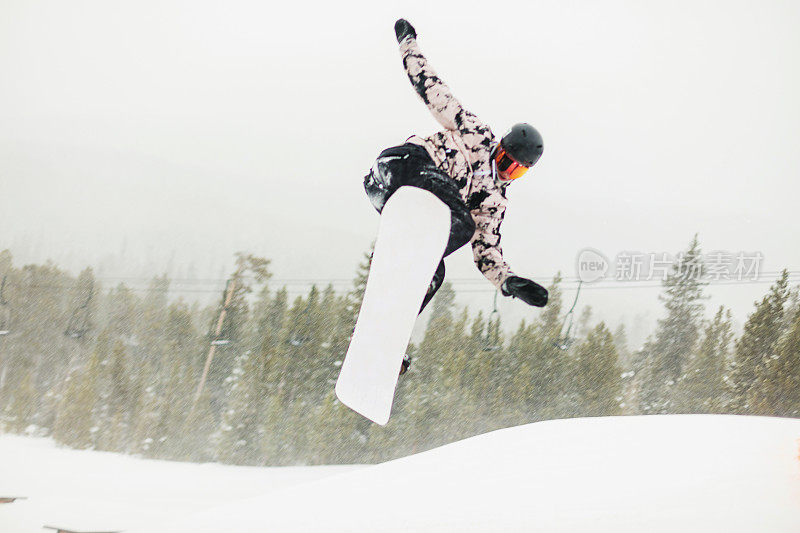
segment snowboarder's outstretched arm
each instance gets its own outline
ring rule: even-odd
[[[540,307],[545,306],[548,300],[548,291],[542,286],[531,280],[517,276],[511,270],[503,258],[503,254],[500,245],[500,228],[505,212],[505,199],[499,190],[484,199],[478,209],[471,211],[476,224],[476,231],[472,239],[472,245],[475,262],[481,272],[490,281],[501,291],[503,295],[518,298],[530,305]],[[499,196],[503,201],[499,201],[493,196]]]
[[[484,126],[475,115],[465,109],[453,95],[448,87],[438,76],[420,50],[416,41],[416,32],[409,22],[404,19],[399,19],[395,25],[395,31],[399,44],[404,66],[412,85],[419,96],[439,123],[448,130],[459,131],[462,135],[474,132]]]
[[[518,298],[532,306],[543,307],[548,302],[548,291],[542,286],[531,280],[515,275],[503,258],[503,254],[500,244],[501,237],[500,228],[504,217],[506,201],[503,192],[497,189],[485,197],[479,206],[471,211],[476,224],[476,230],[472,240],[472,244],[474,259],[477,266],[487,279],[500,289],[503,295]]]
[[[476,231],[472,239],[472,244],[474,259],[477,266],[487,279],[500,289],[503,295],[518,298],[530,305],[540,307],[545,306],[548,300],[548,291],[543,287],[534,281],[515,275],[504,260],[500,242],[501,238],[500,229],[504,216],[506,203],[503,189],[496,189],[485,197],[478,207],[474,208],[471,212],[476,224]]]
[[[505,262],[500,244],[501,237],[500,229],[505,213],[505,200],[499,190],[495,190],[492,194],[484,198],[480,205],[475,207],[471,206],[471,213],[476,225],[476,230],[471,242],[475,264],[483,275],[496,287],[500,289],[508,276],[512,274],[509,265]]]

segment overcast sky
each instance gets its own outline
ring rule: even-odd
[[[800,166],[800,3],[792,1],[648,2],[287,2],[61,1],[1,0],[0,5],[0,248],[10,247],[22,262],[51,259],[74,270],[91,261],[107,277],[129,274],[103,266],[103,257],[123,251],[131,266],[187,276],[218,276],[237,249],[271,257],[276,278],[349,279],[376,231],[378,218],[363,193],[361,179],[381,149],[439,128],[410,87],[400,61],[392,25],[402,15],[415,25],[422,51],[463,104],[500,133],[519,120],[534,124],[543,134],[546,152],[534,170],[509,188],[510,203],[503,229],[504,250],[514,271],[546,283],[558,269],[574,278],[577,251],[590,246],[613,258],[619,251],[676,252],[686,247],[696,231],[705,250],[760,251],[763,271],[800,270],[800,218],[797,214]],[[658,314],[657,289],[586,290],[580,299],[612,322],[643,313]],[[483,291],[462,295],[462,301],[489,307],[493,294],[463,250],[448,260],[448,272],[459,288]],[[769,285],[750,284],[713,289],[709,307],[732,305],[740,322]],[[503,302],[510,317],[532,316],[523,304]]]

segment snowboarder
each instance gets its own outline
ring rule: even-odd
[[[490,128],[462,106],[430,66],[417,45],[415,28],[403,18],[395,22],[395,31],[405,69],[413,87],[436,119],[445,129],[427,137],[410,136],[404,144],[383,150],[364,180],[364,187],[373,206],[381,212],[389,197],[402,186],[409,185],[427,190],[434,194],[451,209],[450,237],[445,252],[427,291],[420,312],[425,308],[443,282],[445,275],[444,258],[471,241],[476,266],[504,295],[518,298],[532,306],[542,307],[547,303],[548,291],[534,281],[515,275],[504,260],[500,246],[500,228],[507,204],[506,191],[509,184],[524,174],[542,156],[543,142],[538,130],[527,124],[516,124],[498,141]],[[407,357],[403,362],[402,375],[411,363]]]

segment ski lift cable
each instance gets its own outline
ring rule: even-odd
[[[653,284],[639,284],[643,282],[635,282],[608,280],[616,284],[612,285],[602,285],[598,284],[582,289],[593,291],[597,290],[652,289],[663,288],[663,284],[659,283]],[[748,280],[714,281],[707,284],[711,287],[724,286],[735,286],[756,285],[773,284],[775,280],[768,279],[764,280]],[[163,292],[186,294],[206,294],[219,293],[219,289],[193,289],[171,288]],[[483,288],[467,286],[463,289],[456,286],[455,290],[460,293],[483,293],[496,292],[491,288]],[[46,288],[72,290],[71,288],[58,285],[36,285],[35,288]],[[128,287],[132,292],[145,293],[154,291],[147,288]],[[300,288],[292,288],[287,291],[292,294],[304,294],[308,291]],[[561,290],[568,291],[574,290],[575,288],[563,285]],[[799,283],[800,279],[796,278],[790,278],[789,283]]]
[[[271,277],[268,281],[272,283],[309,283],[313,282],[352,283],[352,278],[316,277]],[[228,281],[224,278],[180,278],[176,277],[166,279],[171,283],[219,284]],[[105,281],[109,282],[114,281],[148,282],[152,281],[153,277],[140,277],[109,276],[105,277],[98,277],[97,281]],[[449,278],[449,281],[460,283],[483,283],[484,281],[479,278]],[[777,270],[771,271],[763,270],[758,273],[763,276],[780,275],[784,270]],[[562,281],[580,281],[579,276],[567,276],[562,278]],[[254,276],[239,276],[243,280],[251,280],[256,279]],[[800,274],[800,270],[788,270],[789,275]],[[532,277],[536,278],[546,278],[552,274],[548,273]]]
[[[663,288],[661,280],[656,283],[651,283],[656,280],[625,280],[608,279],[596,281],[582,290],[592,290],[646,289]],[[450,280],[459,293],[484,293],[495,292],[494,288],[481,288],[480,284],[485,284],[485,280],[459,279]],[[720,280],[703,280],[709,287],[774,284],[775,279],[722,279]],[[200,294],[219,293],[219,288],[211,289],[170,287],[164,293]],[[49,289],[56,289],[68,291],[80,290],[71,285],[39,283],[24,285],[25,288]],[[293,294],[300,294],[308,292],[296,287],[301,285],[308,286],[313,284],[331,280],[318,279],[313,282],[288,284],[295,286],[287,291]],[[569,285],[579,285],[584,283],[580,280],[562,279],[562,290],[574,290]],[[142,287],[126,287],[132,292],[157,292],[162,290]],[[790,275],[789,283],[800,283],[800,276]],[[13,285],[9,281],[8,286]],[[766,275],[762,271],[761,275]],[[353,280],[348,280],[349,284]]]

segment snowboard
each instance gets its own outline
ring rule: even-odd
[[[336,395],[343,404],[376,423],[384,426],[389,419],[400,369],[418,313],[430,283],[447,245],[450,229],[450,209],[431,192],[411,186],[402,186],[390,197],[382,210],[378,233],[363,300],[350,344],[343,362],[335,388]]]

